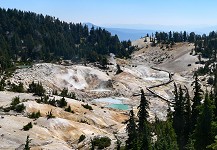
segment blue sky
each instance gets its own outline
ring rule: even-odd
[[[107,26],[130,25],[134,24],[139,25],[163,25],[186,26],[212,26],[217,25],[217,0],[0,0],[0,7],[5,8],[16,8],[21,10],[32,11],[38,13],[47,14],[58,18],[65,21],[72,22],[90,22],[99,25]]]

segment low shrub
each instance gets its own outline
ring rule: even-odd
[[[23,112],[24,109],[26,108],[23,103],[21,105],[20,102],[20,98],[18,97],[16,97],[12,99],[12,103],[11,101],[10,107],[5,108],[5,110],[3,111],[7,112],[11,110],[13,110],[20,113]]]
[[[48,100],[46,104],[47,104],[51,105],[55,107],[57,106],[56,102],[57,102],[55,99],[55,98]]]
[[[52,109],[50,112],[49,110],[47,114],[46,117],[47,115],[47,120],[52,118],[56,118],[55,117],[52,112]]]
[[[16,108],[14,107],[20,103],[20,98],[19,97],[15,97],[14,99],[13,97],[11,104],[10,103],[11,107]]]
[[[92,142],[92,143],[94,146],[98,146],[98,149],[102,149],[110,146],[111,144],[111,139],[107,137],[95,137]]]
[[[91,106],[87,104],[86,105],[82,104],[81,105],[85,108],[91,110],[93,110]]]
[[[19,83],[19,85],[11,84],[11,88],[10,89],[11,91],[20,93],[24,92],[24,90],[23,83]]]
[[[213,85],[214,84],[214,80],[213,77],[209,77],[207,80],[207,84]]]
[[[79,138],[78,143],[82,142],[86,137],[84,137],[86,136],[82,134]]]
[[[16,105],[14,111],[15,109],[15,111],[20,113],[24,111],[26,107],[25,107],[23,103],[21,104]]]
[[[58,106],[62,108],[63,107],[67,106],[67,103],[64,97],[62,98],[61,99],[57,101]]]
[[[71,110],[70,104],[66,109],[65,107],[65,111],[73,113],[75,112],[72,110]]]
[[[87,120],[81,119],[80,122],[82,123],[89,124]]]
[[[40,117],[41,117],[40,111],[36,112],[37,113],[34,112],[28,115],[28,117],[32,119],[36,119]]]
[[[27,91],[31,93],[35,93],[33,94],[39,96],[44,96],[46,91],[45,90],[42,85],[42,84],[38,82],[37,84],[33,82],[30,84],[29,83],[29,87]]]
[[[60,94],[59,96],[65,97],[73,99],[77,99],[75,93],[73,92],[69,93],[68,88],[63,88],[63,89]]]
[[[4,112],[9,112],[11,109],[11,107],[6,107],[4,108],[3,109]]]
[[[6,84],[5,85],[5,81],[6,80],[2,79],[0,81],[0,91],[4,91],[4,88]]]
[[[24,129],[22,130],[27,131],[33,127],[32,123],[30,122],[22,128]]]

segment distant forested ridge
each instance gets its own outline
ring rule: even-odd
[[[199,55],[198,56],[198,59],[200,64],[204,64],[204,66],[199,68],[198,70],[198,74],[201,75],[210,74],[208,75],[213,75],[217,73],[217,67],[216,63],[217,59],[217,32],[213,31],[209,33],[209,35],[202,34],[204,35],[200,36],[197,36],[197,38],[195,41],[195,49],[194,47],[195,54]],[[205,60],[201,58],[206,58],[206,60]]]
[[[113,36],[109,32],[104,29],[98,28],[94,28],[89,29],[86,25],[70,23],[65,22],[58,19],[54,17],[48,16],[43,16],[43,15],[30,12],[26,12],[14,9],[9,9],[7,10],[0,8],[0,60],[1,68],[7,68],[11,66],[13,61],[30,62],[36,60],[42,60],[48,62],[61,58],[75,61],[79,61],[83,60],[91,62],[101,61],[104,57],[110,53],[114,53],[118,57],[127,57],[131,54],[134,49],[131,45],[131,41],[124,41],[120,42],[117,35]]]

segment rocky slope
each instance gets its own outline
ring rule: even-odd
[[[106,108],[102,108],[94,105],[90,105],[94,110],[89,110],[83,107],[82,104],[87,104],[76,100],[65,98],[68,104],[75,113],[66,112],[63,108],[56,107],[46,104],[40,103],[40,104],[35,101],[39,97],[34,97],[30,94],[20,94],[9,92],[0,92],[0,94],[4,99],[1,98],[1,106],[5,107],[9,105],[11,101],[11,97],[19,96],[23,103],[26,107],[24,113],[17,113],[13,111],[7,112],[0,111],[1,118],[0,125],[1,140],[0,141],[0,149],[22,149],[25,143],[28,134],[32,140],[31,145],[32,149],[57,149],[59,146],[62,149],[88,149],[90,143],[90,139],[92,139],[97,136],[106,136],[112,139],[112,144],[111,149],[114,147],[116,140],[113,133],[115,133],[121,137],[125,132],[125,124],[122,123],[127,120],[128,116],[125,113],[120,111],[116,111]],[[42,117],[35,119],[31,119],[26,117],[33,112],[37,112],[40,111]],[[28,131],[24,131],[22,127],[31,121],[34,127]],[[50,110],[56,118],[47,119],[46,115]],[[86,139],[80,143],[78,143],[78,139],[82,134],[86,136]],[[62,97],[55,96],[55,99],[59,99]],[[10,95],[10,97],[6,96]]]
[[[128,111],[122,111],[104,107],[108,105],[107,103],[94,101],[95,98],[110,97],[123,97],[122,103],[129,105],[129,109],[134,109],[136,113],[140,98],[139,95],[141,87],[144,90],[150,103],[150,121],[156,115],[161,119],[165,119],[167,114],[168,102],[173,99],[173,82],[190,87],[192,80],[193,71],[202,65],[194,64],[198,60],[197,56],[189,54],[194,47],[191,43],[178,43],[171,48],[163,45],[152,47],[150,42],[144,42],[144,39],[140,39],[134,42],[140,49],[132,54],[132,58],[125,60],[115,58],[112,54],[109,59],[111,63],[106,70],[102,70],[96,67],[92,64],[88,64],[87,66],[79,65],[64,66],[55,64],[45,63],[36,64],[31,67],[17,70],[9,80],[12,83],[17,84],[22,81],[26,90],[29,84],[33,81],[42,83],[48,94],[56,99],[62,98],[57,96],[52,96],[52,91],[56,90],[60,92],[63,88],[68,88],[69,91],[75,93],[78,100],[66,99],[71,108],[75,113],[66,112],[63,108],[56,107],[49,105],[36,103],[35,99],[39,98],[27,93],[0,92],[0,106],[5,107],[9,105],[13,97],[18,96],[22,99],[26,108],[24,113],[18,114],[12,111],[6,113],[1,110],[0,113],[1,117],[0,126],[1,135],[0,148],[13,149],[17,148],[22,149],[24,142],[28,134],[32,140],[31,145],[33,149],[55,149],[60,146],[63,149],[88,149],[91,139],[95,136],[106,136],[112,139],[112,144],[109,149],[114,149],[116,140],[114,134],[118,136],[123,142],[126,137],[125,126],[123,123],[128,119],[127,115]],[[42,117],[36,120],[29,119],[26,114],[40,110]],[[34,123],[33,128],[28,131],[20,130],[29,122]],[[51,110],[56,117],[51,119],[47,119],[46,114]],[[87,103],[92,106],[93,110],[84,109],[82,105]],[[87,137],[83,142],[78,143],[78,138],[83,134]],[[119,64],[123,72],[116,74],[117,69],[115,64]],[[155,93],[157,93],[159,97],[154,96],[146,88],[150,88]],[[169,101],[166,101],[160,97],[161,96]]]

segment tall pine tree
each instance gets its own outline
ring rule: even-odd
[[[172,125],[172,121],[170,117],[169,115],[166,121],[161,121],[157,118],[155,121],[154,125],[155,129],[155,134],[157,134],[157,140],[158,141],[154,142],[152,150],[178,150],[177,138],[174,130]]]
[[[137,150],[137,139],[136,124],[134,118],[135,117],[134,114],[133,110],[130,110],[129,116],[130,115],[127,126],[126,125],[126,130],[128,134],[128,139],[126,141],[126,150]]]
[[[213,112],[213,108],[211,102],[209,98],[208,92],[206,91],[204,103],[202,107],[202,112],[199,117],[196,128],[195,133],[195,148],[198,150],[202,150],[206,149],[206,147],[212,143],[214,139],[211,129],[212,129]]]
[[[149,103],[146,98],[145,98],[143,89],[141,89],[141,98],[140,105],[138,107],[139,111],[138,109],[138,120],[139,118],[137,133],[138,131],[138,143],[139,149],[144,150],[149,150],[151,146],[150,137],[150,131],[149,131],[147,118],[149,117],[148,108],[149,110]]]
[[[214,115],[216,119],[217,117],[217,65],[215,65],[214,74],[214,81],[213,85],[214,89],[214,95],[213,93],[214,97],[213,99],[214,101],[215,108],[214,111]]]
[[[184,144],[186,145],[188,141],[188,140],[190,137],[191,132],[192,128],[191,117],[192,113],[191,115],[191,101],[188,90],[186,87],[185,102],[185,110],[184,114],[185,113],[184,115],[185,119],[184,134],[184,141],[185,139]]]
[[[195,79],[193,83],[194,87],[193,85],[194,94],[192,108],[192,119],[191,117],[192,123],[192,131],[194,130],[197,123],[197,120],[200,112],[199,109],[200,105],[201,107],[202,94],[203,90],[202,92],[201,86],[199,82],[198,76],[196,72],[194,76]]]
[[[185,120],[185,116],[184,118],[185,112],[184,108],[185,100],[184,102],[185,98],[184,100],[184,94],[182,90],[181,85],[179,88],[179,92],[175,89],[178,93],[178,97],[175,101],[174,107],[173,120],[173,126],[175,130],[177,136],[177,140],[179,147],[180,150],[184,149],[184,136]],[[176,86],[174,87],[176,88]]]

